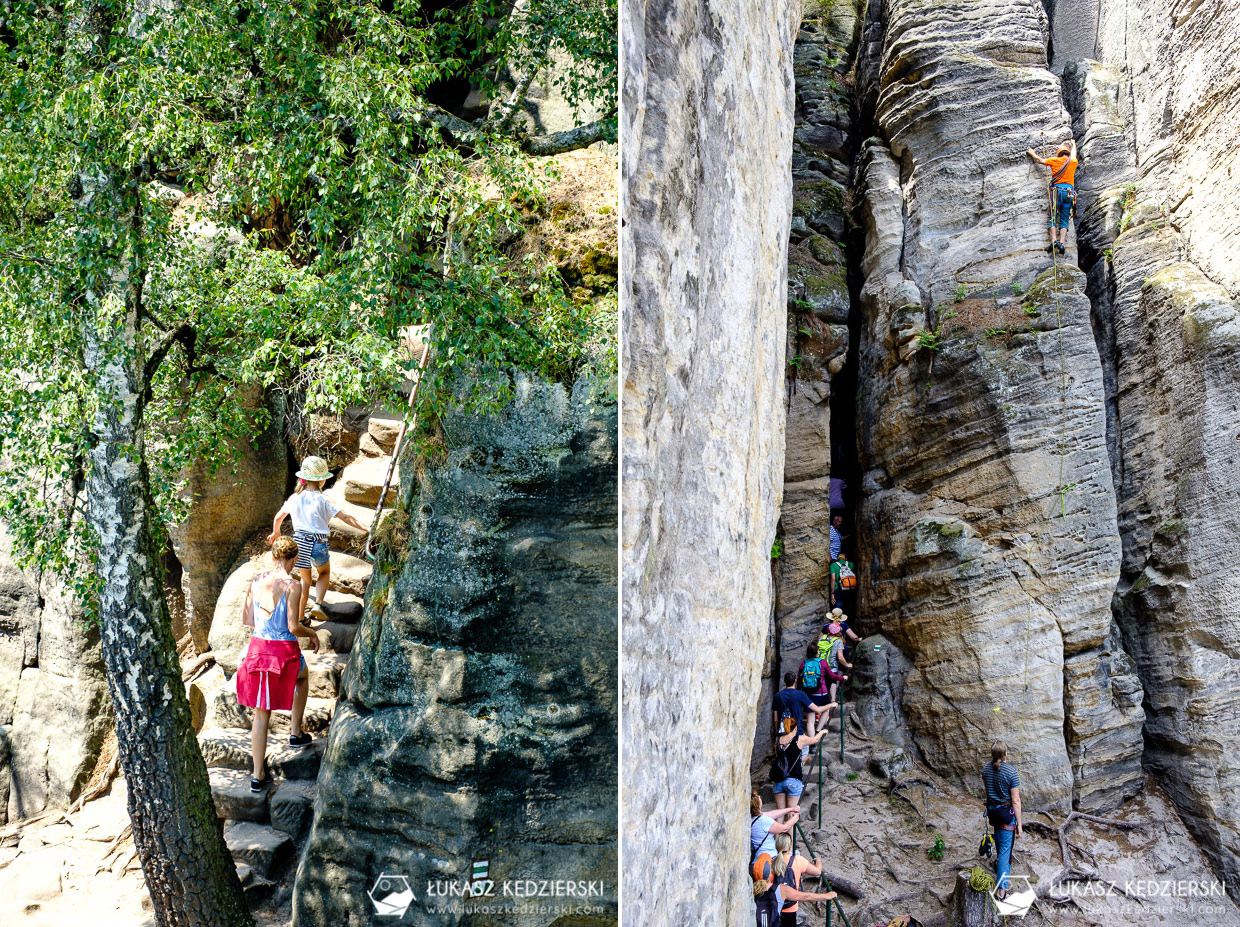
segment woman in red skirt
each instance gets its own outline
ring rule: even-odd
[[[302,732],[302,721],[308,694],[307,668],[296,638],[305,637],[311,641],[311,648],[317,652],[318,640],[314,632],[298,623],[302,585],[292,573],[298,554],[298,546],[292,538],[281,537],[272,545],[272,556],[278,568],[255,576],[248,592],[242,622],[253,627],[254,633],[236,675],[236,689],[239,702],[255,709],[252,726],[253,771],[250,791],[261,792],[270,782],[265,760],[269,719],[271,710],[292,711],[290,746],[307,746],[311,741],[310,735]]]

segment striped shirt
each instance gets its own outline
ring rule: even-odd
[[[1011,800],[1010,794],[1011,788],[1019,788],[1019,780],[1018,773],[1014,766],[1006,762],[1002,762],[997,770],[992,763],[988,763],[983,767],[981,775],[985,789],[987,807],[998,805],[1010,804]]]

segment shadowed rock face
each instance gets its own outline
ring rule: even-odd
[[[0,799],[0,821],[27,818],[49,807],[65,807],[77,796],[92,772],[102,744],[112,724],[111,705],[103,673],[97,630],[84,628],[81,608],[64,598],[59,588],[45,580],[40,584],[13,563],[10,538],[0,532]]]
[[[1046,70],[1046,23],[1039,4],[1016,0],[952,6],[924,0],[885,3],[880,60],[860,69],[877,83],[860,91],[875,104],[875,123],[885,138],[867,142],[860,167],[866,237],[860,367],[864,555],[861,561],[863,606],[912,662],[902,701],[915,741],[932,767],[972,783],[993,739],[1006,739],[1019,760],[1028,807],[1104,807],[1140,787],[1140,687],[1112,631],[1110,600],[1120,573],[1116,505],[1106,441],[1103,376],[1093,336],[1085,276],[1067,261],[1054,270],[1045,249],[1045,171],[1025,157],[1025,149],[1069,134],[1058,80]]]
[[[402,502],[411,514],[409,550],[399,558],[381,558],[368,591],[366,608],[346,671],[318,784],[314,822],[296,883],[294,921],[303,924],[371,924],[374,910],[366,894],[381,873],[405,874],[414,886],[418,924],[550,924],[558,914],[438,915],[422,905],[427,880],[468,880],[473,860],[490,860],[490,879],[560,879],[604,882],[600,913],[572,923],[607,924],[616,920],[616,406],[592,398],[584,382],[569,397],[559,385],[524,383],[517,401],[498,417],[445,423],[446,460],[402,469]]]
[[[1240,11],[1226,2],[1143,1],[1089,4],[1098,15],[1097,60],[1063,62],[1067,98],[1086,171],[1080,193],[1083,266],[1088,266],[1095,327],[1107,378],[1108,424],[1124,558],[1115,609],[1125,646],[1135,660],[1145,692],[1145,763],[1162,780],[1193,833],[1202,840],[1229,886],[1240,884],[1240,776],[1233,759],[1240,744],[1240,722],[1235,683],[1240,656],[1240,519],[1236,515],[1236,488],[1240,483],[1240,271],[1234,255],[1240,236],[1240,173],[1233,170],[1240,133],[1240,75],[1233,66]]]

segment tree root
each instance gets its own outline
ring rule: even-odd
[[[1024,828],[1040,833],[1056,837],[1060,845],[1062,863],[1065,869],[1071,869],[1072,865],[1066,833],[1070,825],[1077,820],[1084,820],[1092,823],[1129,830],[1160,822],[1155,821],[1135,822],[1128,822],[1105,818],[1073,810],[1060,822],[1056,823],[1056,819],[1049,811],[1041,810],[1034,813],[1043,815],[1052,822],[1048,825],[1034,820],[1023,823]]]

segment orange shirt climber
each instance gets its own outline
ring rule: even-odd
[[[1048,159],[1041,158],[1029,148],[1026,153],[1035,161],[1051,169],[1048,189],[1050,201],[1048,212],[1047,226],[1050,237],[1050,243],[1047,248],[1048,253],[1065,255],[1068,221],[1075,208],[1075,174],[1078,164],[1075,140],[1069,140],[1058,147],[1055,156]]]

